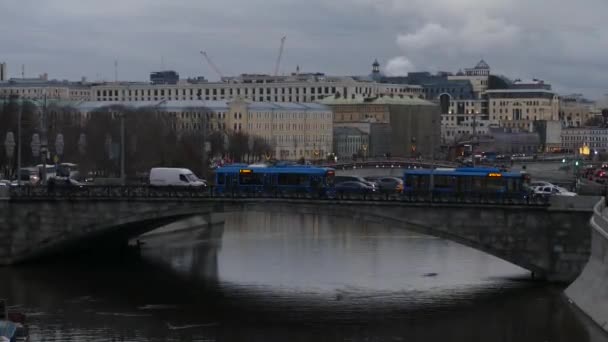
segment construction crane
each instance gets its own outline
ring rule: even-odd
[[[200,51],[201,54],[205,59],[209,65],[217,74],[220,78],[220,81],[223,77],[223,75],[222,74],[215,64],[214,64],[205,51]]]
[[[283,53],[286,36],[283,36],[281,39],[280,47],[279,52],[276,63],[274,72],[274,76],[278,76],[279,68],[280,68],[280,64]]]

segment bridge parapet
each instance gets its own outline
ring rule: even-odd
[[[111,200],[180,199],[186,201],[214,199],[275,199],[316,200],[322,203],[343,200],[385,202],[403,205],[416,204],[440,205],[445,204],[467,205],[471,204],[482,205],[545,207],[551,204],[548,198],[538,197],[534,198],[526,197],[516,194],[504,194],[493,192],[470,192],[465,194],[422,191],[417,192],[399,193],[390,191],[367,193],[338,193],[331,197],[322,196],[316,193],[305,192],[285,192],[278,188],[269,187],[262,191],[238,191],[218,192],[211,186],[206,188],[182,187],[122,186],[94,186],[48,188],[43,186],[34,186],[12,187],[9,192],[11,201],[48,200],[78,200],[83,201],[90,200],[97,201],[102,199]],[[561,209],[566,209],[566,204],[561,203]],[[572,200],[568,205],[573,207]]]
[[[456,168],[461,164],[445,161],[423,161],[412,159],[404,159],[393,159],[389,160],[383,159],[357,161],[342,163],[335,163],[325,164],[321,166],[334,168],[338,170],[369,168]]]
[[[591,255],[588,262],[583,271],[576,281],[566,290],[566,295],[584,312],[594,321],[608,333],[608,218],[606,204],[603,197],[594,208],[593,216],[590,221],[592,238],[591,249]]]

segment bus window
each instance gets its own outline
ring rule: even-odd
[[[280,174],[278,180],[279,185],[294,186],[303,186],[308,185],[308,178],[306,175],[296,174]]]
[[[471,189],[473,191],[480,191],[484,190],[484,182],[485,178],[483,177],[471,177],[472,184]]]
[[[434,188],[437,189],[449,189],[454,187],[454,177],[450,176],[440,175],[442,176],[434,176]]]
[[[217,177],[217,184],[220,185],[224,185],[225,183],[225,175],[223,174],[218,174]]]
[[[487,190],[496,192],[497,191],[504,191],[505,187],[503,182],[503,178],[499,177],[488,177],[486,181],[486,188]]]
[[[239,184],[244,185],[262,185],[263,183],[263,176],[265,175],[258,173],[249,173],[245,174],[241,173],[240,175],[239,173]]]
[[[428,191],[430,187],[430,175],[419,175],[421,176],[417,176],[417,182],[414,183],[414,189],[417,190],[426,190]]]

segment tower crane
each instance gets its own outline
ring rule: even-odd
[[[274,76],[278,76],[279,69],[280,67],[280,63],[282,58],[286,36],[283,36],[281,39],[280,47],[279,52],[276,63],[274,72]]]
[[[200,51],[201,54],[205,59],[209,65],[222,80],[223,76],[221,72],[217,67],[212,61],[205,51]]]

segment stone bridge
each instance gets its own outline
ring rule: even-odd
[[[50,198],[32,198],[22,197],[0,200],[0,264],[7,265],[24,262],[76,249],[88,251],[99,247],[122,243],[163,225],[188,217],[221,213],[227,214],[248,211],[259,211],[301,215],[311,214],[346,217],[389,225],[453,241],[487,253],[529,270],[539,277],[554,281],[573,281],[588,261],[590,250],[590,231],[587,224],[595,198],[579,198],[574,202],[554,203],[550,206],[536,206],[485,204],[415,203],[396,200],[379,201],[359,200],[322,200],[287,198],[220,198],[208,197],[156,198],[132,196],[128,198],[104,197],[59,197]]]

